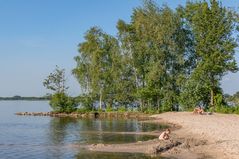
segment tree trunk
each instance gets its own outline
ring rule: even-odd
[[[141,111],[142,113],[144,106],[144,100],[141,99],[140,101],[140,105]]]
[[[160,106],[160,102],[158,98],[157,99],[157,109],[159,113]]]
[[[110,99],[110,104],[109,102],[110,108],[113,108],[113,99]],[[112,97],[111,96],[111,98],[112,98]]]
[[[102,109],[102,93],[100,93],[100,102],[99,105],[101,111]]]
[[[211,87],[210,94],[211,94],[210,101],[210,106],[213,107],[214,107],[214,92],[212,88]]]

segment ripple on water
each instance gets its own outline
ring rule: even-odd
[[[89,143],[121,143],[141,141],[156,138],[153,136],[144,135],[124,134],[104,133],[105,131],[110,132],[141,132],[159,130],[166,127],[159,124],[151,124],[140,122],[136,120],[83,120],[68,118],[31,117],[21,116],[15,116],[14,113],[20,111],[22,112],[27,111],[39,112],[40,111],[49,111],[49,106],[47,102],[27,102],[15,101],[1,102],[0,100],[0,159],[25,159],[23,158],[32,159],[66,159],[79,158],[88,159],[86,158],[95,159],[102,159],[107,158],[118,159],[133,158],[146,159],[149,157],[142,154],[116,153],[89,153],[81,149],[67,148],[67,145],[74,143],[80,144]],[[83,133],[83,132],[90,131],[97,132],[92,134]]]

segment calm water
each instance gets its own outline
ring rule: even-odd
[[[83,145],[81,144],[104,143],[124,143],[142,141],[155,138],[154,136],[125,134],[118,134],[114,132],[137,132],[157,130],[161,129],[162,126],[158,124],[147,124],[134,120],[84,120],[68,118],[35,117],[31,116],[17,116],[13,114],[16,112],[22,112],[26,111],[31,112],[41,112],[50,111],[50,109],[47,101],[0,101],[0,158],[5,159],[38,158],[49,159],[47,158],[66,159],[74,158],[81,159],[79,158],[88,159],[137,159],[146,159],[151,157],[142,154],[126,153],[96,153],[89,152],[83,149],[73,148],[72,145],[75,144]]]

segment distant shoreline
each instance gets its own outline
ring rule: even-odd
[[[50,100],[50,97],[24,97],[18,96],[14,96],[12,97],[0,97],[0,101],[20,101],[18,100],[24,101],[22,100],[27,101],[45,101]]]

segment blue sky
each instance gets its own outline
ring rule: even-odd
[[[116,36],[116,24],[119,18],[129,22],[133,7],[134,8],[141,5],[142,0],[0,0],[0,75],[0,96],[11,96],[15,95],[28,96],[38,96],[45,95],[48,91],[42,86],[42,82],[47,75],[54,69],[56,65],[66,69],[68,77],[68,85],[70,86],[69,95],[76,95],[80,93],[80,88],[77,82],[71,74],[71,70],[75,67],[75,63],[73,57],[77,55],[77,45],[84,40],[83,37],[85,32],[92,26],[99,26],[106,32]],[[239,85],[237,84],[239,80],[239,73],[226,75],[222,82],[222,86],[225,92],[231,94],[239,90]],[[179,4],[184,5],[186,0],[155,0],[159,4],[167,4],[174,9]],[[238,0],[223,0],[222,4],[234,8],[239,6]],[[237,55],[237,61],[239,64],[239,56]]]

